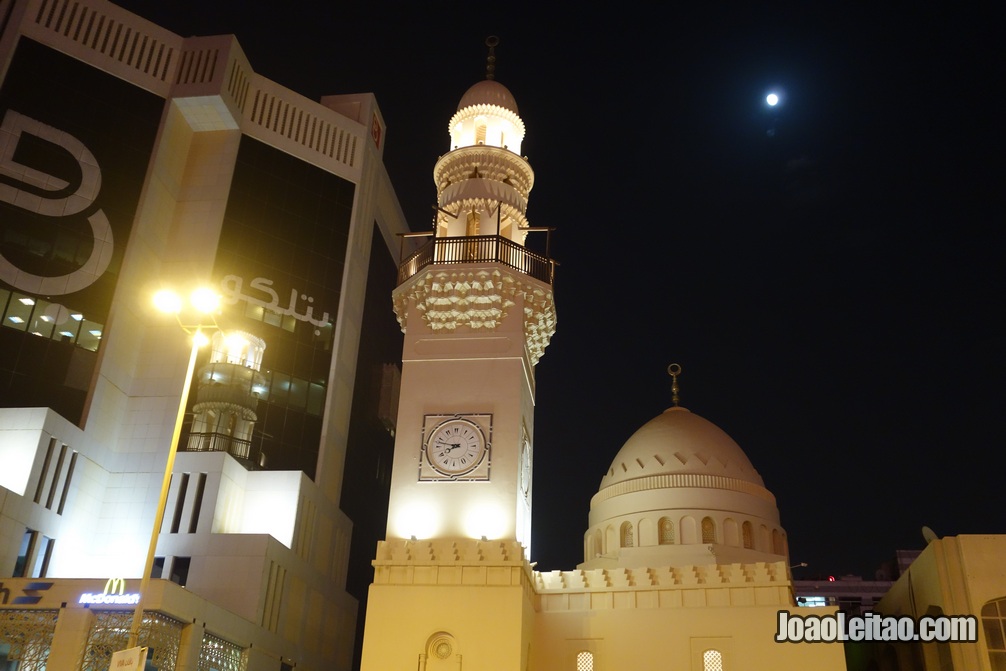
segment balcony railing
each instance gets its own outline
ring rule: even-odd
[[[429,265],[443,265],[485,263],[499,263],[551,285],[554,279],[555,263],[547,257],[532,251],[506,238],[496,235],[479,236],[435,237],[400,262],[397,281],[399,285],[418,273]]]

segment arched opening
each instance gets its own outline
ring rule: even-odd
[[[731,518],[726,518],[724,521],[724,543],[731,546],[740,547],[739,528],[737,522]]]
[[[652,518],[643,518],[638,522],[636,544],[637,547],[649,547],[657,544],[657,532]]]
[[[723,658],[721,652],[717,650],[706,650],[703,654],[703,671],[724,671]]]
[[[702,543],[716,543],[716,526],[711,517],[704,517],[701,524]]]
[[[478,117],[475,121],[475,143],[478,145],[484,145],[486,141],[487,125],[487,120],[483,117]]]
[[[634,535],[632,523],[626,521],[621,524],[620,531],[620,547],[634,547]]]
[[[753,527],[750,521],[745,521],[742,525],[742,539],[743,547],[749,549],[754,549]]]
[[[660,545],[665,545],[674,544],[675,539],[674,534],[674,526],[670,518],[664,517],[659,519],[658,530],[658,540]]]
[[[698,542],[696,521],[694,517],[690,516],[686,516],[681,519],[680,525],[681,543],[686,545],[690,544],[694,544]]]

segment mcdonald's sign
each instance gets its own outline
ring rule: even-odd
[[[121,578],[109,578],[106,582],[103,593],[99,594],[91,593],[85,593],[80,596],[78,603],[90,605],[94,604],[101,605],[135,605],[139,603],[140,593],[125,593],[125,580]]]

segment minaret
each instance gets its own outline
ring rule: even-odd
[[[534,368],[556,328],[552,289],[554,262],[523,246],[528,234],[548,234],[549,228],[531,228],[525,213],[534,173],[520,151],[525,129],[512,93],[494,78],[496,38],[490,38],[487,78],[468,89],[449,123],[450,147],[433,168],[438,197],[434,228],[425,244],[402,261],[392,303],[404,333],[403,366],[386,540],[379,544],[368,607],[362,669],[458,668],[461,653],[477,668],[525,668],[532,574],[528,562],[531,533],[531,494],[533,446]]]
[[[242,331],[217,331],[212,338],[212,349],[209,363],[199,370],[196,402],[193,407],[193,421],[187,444],[187,451],[225,451],[247,464],[265,467],[265,454],[251,454],[252,434],[257,417],[256,410],[259,399],[267,389],[265,378],[259,371],[266,346],[264,339]]]

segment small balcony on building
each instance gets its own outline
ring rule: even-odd
[[[398,286],[431,265],[451,265],[487,263],[498,263],[552,286],[554,279],[556,262],[549,258],[548,253],[540,254],[500,235],[476,235],[478,236],[434,237],[400,261],[398,275]],[[402,237],[420,237],[432,234],[411,234]]]

